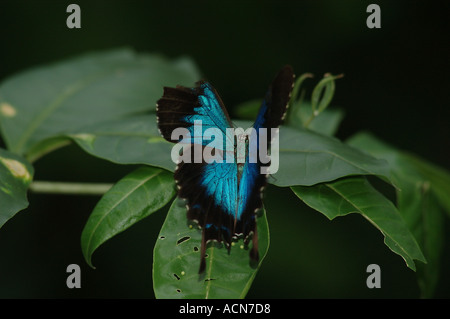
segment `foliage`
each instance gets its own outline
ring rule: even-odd
[[[8,150],[0,149],[0,227],[16,213],[28,206],[26,193],[33,177],[33,162],[45,154],[70,143],[75,143],[91,155],[109,161],[126,165],[141,164],[139,168],[125,176],[103,195],[89,218],[81,235],[82,250],[87,263],[92,266],[92,254],[107,240],[173,201],[154,247],[153,281],[155,294],[158,298],[244,298],[268,250],[270,239],[266,210],[258,218],[258,229],[260,260],[259,265],[250,265],[247,251],[241,240],[233,243],[230,252],[219,244],[211,244],[207,250],[207,267],[205,275],[198,275],[199,251],[201,236],[199,230],[186,221],[184,204],[176,198],[172,174],[174,166],[170,159],[171,144],[159,137],[155,114],[155,102],[162,95],[162,86],[191,85],[200,78],[200,73],[192,61],[186,58],[171,61],[157,55],[137,54],[128,48],[85,55],[57,63],[32,69],[4,80],[0,86],[0,129]],[[301,84],[311,76],[306,74],[297,79],[285,126],[280,129],[280,167],[278,172],[269,178],[269,182],[288,191],[292,190],[301,200],[330,219],[352,213],[360,214],[383,234],[387,246],[405,260],[407,267],[416,270],[423,297],[432,297],[439,275],[438,266],[444,237],[442,223],[444,212],[450,213],[450,173],[416,156],[399,150],[366,133],[357,134],[345,143],[333,137],[343,117],[343,110],[329,107],[339,76],[327,75],[315,86],[309,103],[301,92]],[[237,126],[250,127],[261,101],[253,100],[236,107]],[[397,200],[395,204],[371,184],[370,179],[379,179],[397,191]]]

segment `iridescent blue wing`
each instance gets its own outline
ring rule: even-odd
[[[214,240],[225,243],[229,250],[234,233],[236,210],[238,199],[238,177],[237,164],[224,162],[220,163],[215,162],[209,163],[187,163],[183,162],[178,164],[174,177],[178,188],[178,196],[187,200],[187,215],[188,219],[196,221],[202,230],[201,256],[200,273],[204,271],[205,267],[205,256],[206,246],[209,241]]]
[[[252,248],[250,252],[250,257],[255,261],[259,260],[256,221],[256,213],[262,206],[262,192],[266,184],[266,175],[261,173],[262,164],[258,155],[257,161],[253,163],[249,160],[248,153],[246,159],[241,175],[239,183],[238,192],[239,203],[238,208],[238,219],[235,233],[242,234],[246,243],[252,234]],[[287,108],[294,82],[295,74],[290,66],[285,66],[277,75],[270,86],[263,101],[253,126],[257,133],[258,139],[250,139],[250,144],[256,143],[258,151],[261,138],[267,138],[267,145],[270,145],[271,137],[271,128],[277,128],[283,121]],[[260,135],[261,128],[267,129],[267,135]],[[265,166],[271,164],[266,162]],[[252,145],[248,147],[251,149]]]
[[[192,139],[191,143],[207,145],[211,142],[198,136],[200,134],[204,137],[204,132],[208,129],[218,129],[223,133],[222,149],[226,149],[226,129],[232,126],[231,120],[225,107],[220,97],[214,88],[208,82],[200,81],[195,88],[189,88],[178,86],[176,88],[164,87],[164,92],[163,96],[157,103],[157,115],[158,127],[162,136],[171,143],[179,142],[183,139],[180,137],[172,141],[172,132],[178,128],[186,128],[189,132]],[[195,121],[201,121],[201,132],[195,130],[194,125]]]
[[[192,137],[191,144],[185,151],[190,153],[191,161],[178,163],[174,176],[178,190],[178,196],[187,200],[187,218],[197,222],[202,229],[201,262],[200,273],[205,269],[205,255],[206,245],[211,239],[226,243],[230,247],[234,231],[238,189],[238,176],[236,163],[216,162],[206,163],[203,157],[200,163],[194,162],[194,144],[202,144],[201,151],[208,147],[209,141],[195,139],[196,133],[194,126],[194,121],[202,121],[202,136],[207,128],[219,129],[223,136],[223,148],[226,148],[226,129],[232,127],[232,123],[220,97],[212,86],[206,82],[199,82],[195,88],[187,88],[179,86],[175,88],[164,88],[164,94],[157,104],[158,127],[163,137],[167,140],[174,143],[181,140],[172,140],[172,131],[180,127],[187,128]],[[226,155],[222,152],[225,161]]]

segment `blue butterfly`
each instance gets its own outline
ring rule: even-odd
[[[256,213],[262,206],[262,191],[266,184],[266,175],[261,173],[260,169],[263,164],[260,160],[250,161],[248,149],[253,146],[246,141],[245,161],[236,161],[208,162],[204,160],[198,161],[182,162],[177,165],[174,176],[178,190],[178,196],[187,200],[187,218],[198,223],[202,230],[201,259],[199,274],[206,268],[205,257],[207,243],[212,240],[225,243],[229,250],[233,239],[243,237],[246,246],[252,238],[251,261],[259,261]],[[211,127],[223,133],[222,145],[226,145],[227,129],[234,127],[227,111],[218,93],[210,83],[201,80],[194,88],[178,86],[176,88],[164,87],[163,97],[157,102],[157,111],[158,127],[162,136],[171,143],[181,142],[181,138],[172,140],[172,132],[178,128],[185,128],[192,137],[188,146],[182,152],[189,151],[195,154],[195,148],[204,151],[210,142],[197,136],[195,123],[202,122],[201,134]],[[270,86],[263,101],[253,127],[258,133],[260,128],[267,128],[269,143],[271,138],[270,129],[279,127],[284,117],[294,83],[294,74],[291,66],[285,66],[277,75]],[[230,154],[223,148],[214,151],[236,158],[236,149]],[[255,147],[259,147],[259,138]]]

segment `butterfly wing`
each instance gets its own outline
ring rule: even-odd
[[[260,128],[278,128],[284,119],[287,109],[294,83],[295,76],[291,66],[288,65],[281,69],[271,84],[262,103],[253,127],[258,130]]]
[[[234,233],[234,224],[237,201],[238,188],[237,173],[237,167],[236,163],[217,162],[207,163],[187,163],[183,162],[178,165],[174,175],[178,190],[179,197],[187,199],[187,217],[191,220],[196,221],[202,229],[201,260],[199,273],[203,272],[206,266],[205,259],[206,244],[213,239],[219,242],[224,242],[229,249]]]
[[[200,143],[205,145],[210,142],[206,140],[199,141],[195,139],[197,131],[195,129],[194,125],[196,121],[201,121],[202,129],[200,133],[203,137],[205,131],[210,128],[214,129],[218,129],[222,132],[224,137],[226,137],[226,129],[232,126],[231,120],[225,107],[220,97],[212,85],[204,81],[200,81],[195,88],[189,88],[178,86],[176,88],[164,87],[164,92],[163,96],[157,103],[157,115],[158,127],[162,136],[169,142],[181,142],[181,137],[176,140],[172,140],[172,132],[178,128],[186,128],[189,132],[192,139],[191,143]],[[227,141],[223,140],[222,144],[224,149]]]
[[[202,229],[202,241],[200,274],[205,268],[205,257],[206,244],[211,240],[223,241],[230,247],[234,230],[234,223],[237,201],[238,188],[236,163],[226,163],[226,155],[222,152],[224,162],[220,163],[214,162],[208,164],[202,156],[202,162],[196,163],[194,159],[194,144],[199,143],[195,138],[196,134],[194,125],[196,121],[202,121],[202,136],[208,128],[218,129],[222,132],[224,140],[222,145],[225,149],[227,134],[226,129],[232,127],[232,123],[220,97],[214,88],[208,82],[199,82],[196,88],[191,89],[179,86],[175,88],[164,88],[164,94],[157,104],[158,126],[163,137],[170,142],[179,142],[179,140],[171,140],[172,131],[180,127],[185,127],[193,138],[191,144],[185,151],[191,154],[191,161],[178,163],[174,176],[178,190],[178,196],[187,200],[187,218],[197,222]],[[200,141],[202,153],[207,147],[208,141]]]
[[[248,155],[244,165],[239,183],[239,188],[238,196],[239,200],[238,213],[239,218],[237,223],[236,232],[242,234],[246,243],[252,234],[252,248],[250,252],[251,260],[258,261],[259,257],[258,250],[258,241],[256,225],[256,213],[262,206],[262,191],[266,185],[266,175],[261,173],[262,164],[259,157],[255,163],[250,162]],[[267,138],[268,146],[271,139],[271,128],[277,128],[281,123],[285,115],[293,86],[295,77],[291,66],[285,66],[277,75],[270,86],[262,103],[253,127],[256,131],[258,138],[250,140],[250,143],[257,143],[256,149],[259,151],[259,143],[261,138]],[[259,128],[267,128],[267,136],[261,135]]]

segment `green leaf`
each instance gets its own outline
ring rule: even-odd
[[[350,177],[329,183],[325,183],[309,187],[303,187],[297,186],[292,188],[295,194],[309,206],[322,213],[330,219],[352,213],[359,213],[377,228],[385,237],[385,244],[394,252],[400,255],[405,261],[408,267],[415,270],[415,266],[414,259],[425,262],[425,258],[422,253],[416,241],[395,206],[386,198],[371,186],[369,182],[363,177]]]
[[[443,242],[445,237],[443,218],[443,210],[450,214],[450,174],[445,170],[413,154],[396,149],[368,133],[359,133],[349,139],[348,143],[365,151],[375,156],[389,161],[392,172],[392,178],[397,187],[397,203],[399,211],[407,223],[423,251],[428,263],[419,267],[417,275],[423,297],[432,297],[439,277],[439,266],[441,258]]]
[[[418,241],[426,257],[427,261],[426,265],[418,264],[417,275],[422,298],[432,298],[440,276],[440,261],[443,249],[445,234],[445,227],[444,214],[438,201],[431,190],[429,182],[421,182],[409,183],[409,181],[403,181],[398,183],[403,188],[397,193],[399,210],[406,221],[414,236]]]
[[[80,128],[101,122],[118,120],[128,115],[155,110],[156,101],[161,97],[163,86],[173,86],[177,84],[191,85],[199,79],[199,74],[193,63],[188,59],[184,58],[174,61],[170,61],[158,55],[138,54],[129,49],[122,49],[104,52],[87,54],[60,62],[34,68],[11,77],[0,84],[0,123],[4,139],[9,150],[19,154],[28,154],[32,148],[33,157],[40,153],[36,147],[46,139],[73,133],[78,133]]]
[[[82,129],[76,134],[69,135],[77,144],[90,154],[120,164],[144,164],[164,168],[172,172],[176,166],[171,159],[171,151],[174,144],[168,142],[162,138],[158,131],[155,114],[142,114],[129,116],[121,119],[101,123]]]
[[[450,172],[414,154],[404,151],[395,148],[378,139],[370,133],[363,132],[353,135],[347,142],[347,143],[364,151],[376,157],[386,159],[390,164],[392,168],[392,173],[399,181],[424,182],[430,182],[432,190],[442,206],[450,216],[450,197],[447,195],[450,194]]]
[[[18,212],[28,207],[27,192],[28,187],[32,180],[34,172],[33,167],[26,160],[19,156],[4,149],[0,148],[0,228],[11,218]]]
[[[308,186],[320,183],[332,181],[345,176],[354,175],[375,175],[390,181],[390,173],[388,163],[384,160],[377,159],[332,137],[323,135],[304,129],[294,129],[287,127],[281,127],[279,135],[279,167],[278,172],[268,181],[278,186],[292,186],[297,185]]]
[[[422,180],[429,181],[432,191],[438,200],[440,204],[445,210],[450,217],[450,172],[428,161],[413,154],[409,153],[403,152],[401,156],[404,160],[410,163],[422,178]]]
[[[153,282],[156,298],[206,298],[225,298],[244,298],[268,250],[269,242],[269,234],[265,211],[257,220],[260,262],[256,268],[249,265],[249,251],[243,247],[242,239],[233,244],[229,253],[223,245],[211,242],[207,249],[206,268],[205,273],[199,275],[201,236],[201,231],[195,227],[189,227],[186,215],[186,208],[181,200],[176,199],[172,204],[154,247]]]
[[[149,167],[141,167],[126,176],[118,182],[103,196],[94,209],[89,218],[83,230],[81,238],[81,242],[83,254],[88,264],[93,267],[91,260],[93,252],[103,243],[117,234],[125,230],[142,219],[155,212],[168,203],[175,194],[173,176],[172,174],[161,169]]]

